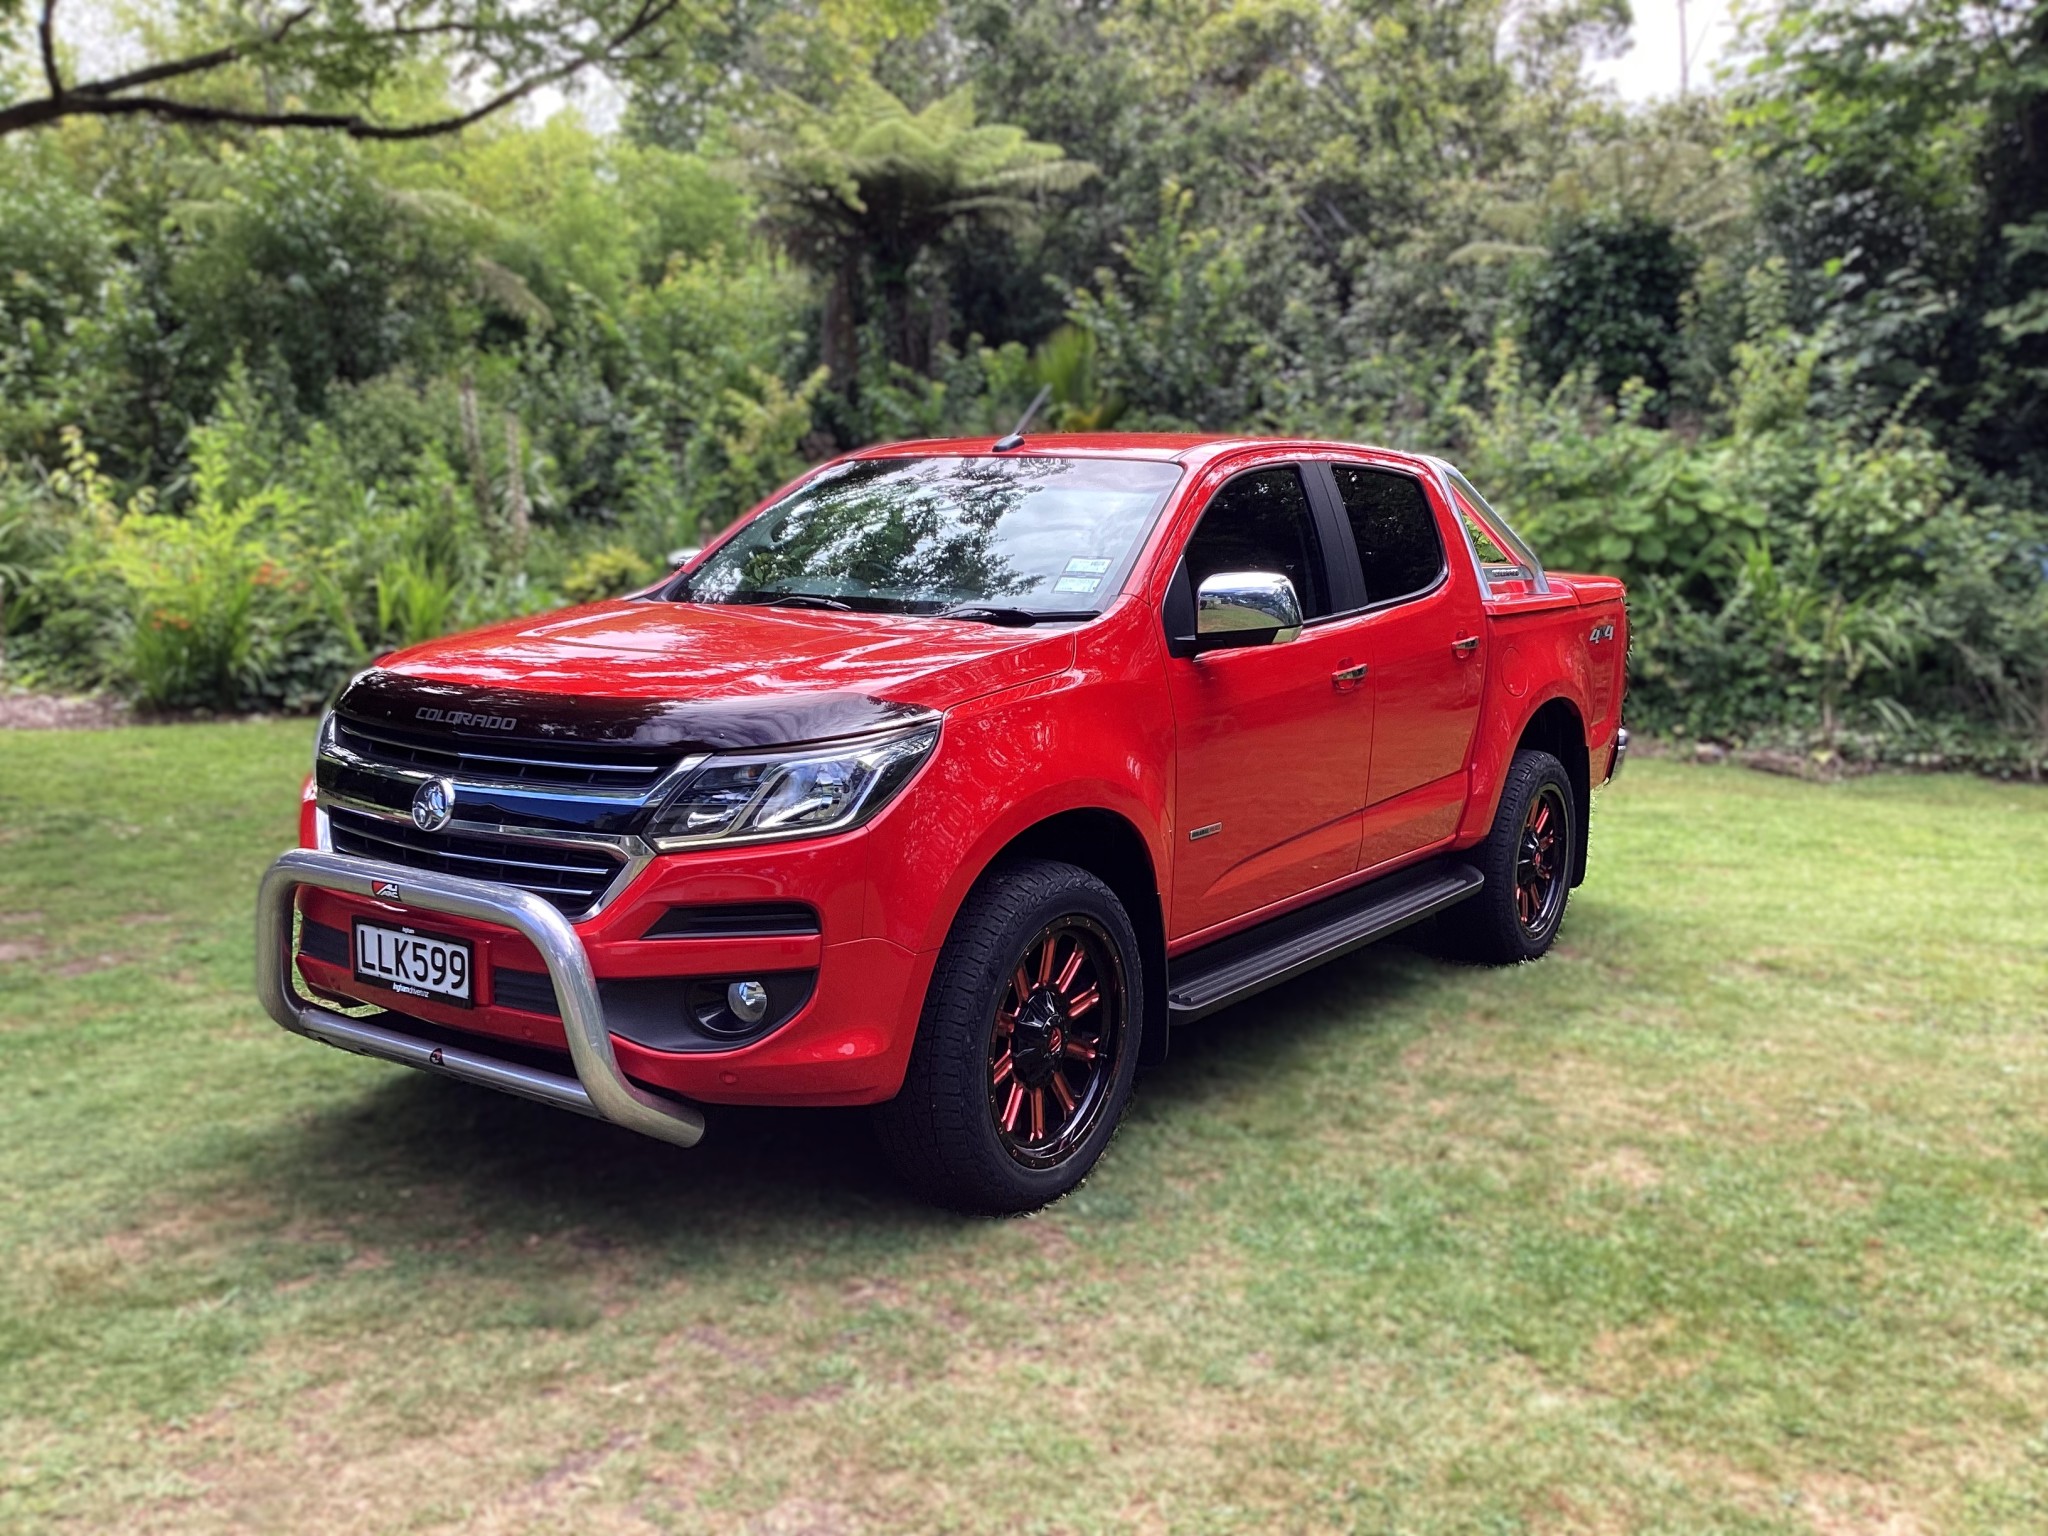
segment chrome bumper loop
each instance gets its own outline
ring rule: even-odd
[[[257,989],[267,1012],[285,1030],[349,1051],[443,1074],[588,1115],[688,1148],[702,1138],[705,1121],[695,1108],[648,1092],[629,1081],[619,1067],[587,955],[573,926],[553,905],[528,891],[332,852],[299,849],[280,855],[263,879],[257,903]],[[299,997],[293,985],[294,894],[304,886],[375,900],[393,899],[410,910],[442,913],[512,929],[534,946],[545,963],[563,1020],[574,1077],[542,1070],[402,1032],[370,1020],[353,1019]],[[373,896],[373,885],[396,886],[397,898]]]

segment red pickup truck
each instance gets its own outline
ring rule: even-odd
[[[1586,865],[1589,795],[1622,761],[1627,618],[1617,580],[1551,573],[1455,469],[1436,458],[1333,443],[1178,436],[1015,436],[874,447],[823,465],[776,495],[655,589],[407,649],[353,678],[322,723],[296,850],[277,860],[259,898],[259,988],[273,1018],[303,1036],[572,1108],[689,1146],[703,1133],[702,1104],[874,1105],[880,1143],[913,1187],[955,1208],[1013,1213],[1074,1187],[1110,1141],[1140,1065],[1165,1053],[1171,1029],[1424,919],[1469,958],[1514,963],[1545,954]]]

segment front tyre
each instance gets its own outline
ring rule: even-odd
[[[1490,835],[1469,856],[1486,880],[1478,894],[1445,914],[1443,921],[1456,949],[1468,959],[1506,965],[1539,958],[1553,945],[1568,902],[1577,841],[1583,834],[1580,809],[1564,766],[1551,753],[1521,749],[1511,761]]]
[[[962,906],[936,965],[902,1091],[876,1111],[879,1139],[904,1180],[928,1198],[956,1209],[983,1214],[1017,1214],[1048,1204],[1079,1184],[1106,1148],[1130,1095],[1143,1010],[1142,967],[1134,927],[1118,898],[1098,878],[1075,866],[1040,859],[1005,864],[986,876]]]

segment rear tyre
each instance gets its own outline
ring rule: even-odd
[[[1582,833],[1581,813],[1563,764],[1548,752],[1524,750],[1516,752],[1507,774],[1493,825],[1486,840],[1468,856],[1486,879],[1481,892],[1444,914],[1440,921],[1449,948],[1463,957],[1483,963],[1510,964],[1539,958],[1552,947],[1568,904],[1575,853]]]
[[[1063,863],[1030,859],[1003,865],[984,878],[962,906],[936,965],[902,1091],[876,1111],[878,1138],[906,1184],[937,1203],[976,1214],[1014,1214],[1042,1207],[1080,1184],[1108,1145],[1130,1096],[1143,1010],[1141,958],[1133,925],[1114,893],[1091,873]]]

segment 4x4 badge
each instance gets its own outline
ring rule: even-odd
[[[455,806],[455,787],[451,780],[443,777],[424,782],[416,792],[411,805],[411,818],[416,827],[423,832],[436,832],[445,828],[453,818]]]

